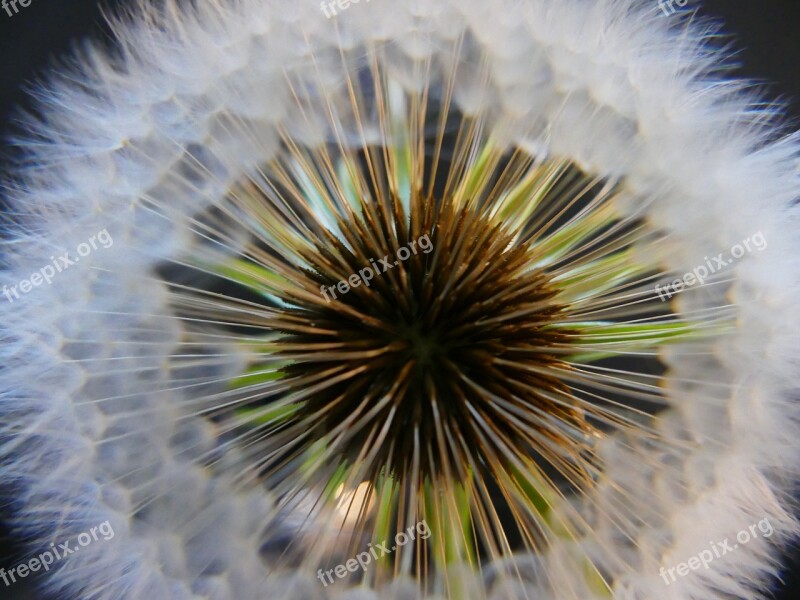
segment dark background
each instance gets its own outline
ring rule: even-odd
[[[88,34],[110,43],[110,37],[101,14],[113,12],[114,7],[135,4],[127,0],[32,0],[31,5],[12,17],[0,8],[0,170],[17,154],[8,139],[13,129],[12,108],[18,106],[30,107],[25,89],[44,73],[54,58],[62,56]],[[797,129],[800,119],[800,0],[689,0],[688,7],[698,8],[701,15],[719,18],[737,50],[738,73],[765,87],[768,97],[785,101],[787,119]],[[776,586],[776,599],[787,600],[800,598],[800,552],[796,547],[787,559],[782,575],[783,583]],[[0,505],[0,567],[10,568],[18,562],[17,549],[1,522],[4,509]],[[39,600],[40,596],[26,586],[31,580],[6,588],[0,581],[0,598],[18,600]],[[9,482],[0,482],[1,488]],[[284,0],[288,2],[310,0]],[[655,6],[659,0],[651,0]]]

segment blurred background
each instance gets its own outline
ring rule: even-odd
[[[28,94],[50,66],[63,64],[70,48],[78,47],[87,36],[109,45],[113,44],[103,14],[113,14],[118,8],[137,4],[134,0],[33,0],[27,8],[19,6],[19,13],[10,16],[0,8],[0,173],[4,172],[18,155],[12,142],[15,108],[34,110]],[[723,24],[722,31],[730,35],[727,39],[738,52],[734,59],[738,73],[764,89],[768,97],[784,101],[787,125],[794,129],[800,129],[800,0],[688,0],[687,8],[697,9],[699,15],[714,18]],[[775,583],[775,600],[795,600],[800,597],[800,551],[796,545],[785,558],[780,581]],[[21,558],[17,542],[5,524],[6,507],[0,501],[0,568],[12,568]],[[0,598],[14,600],[48,600],[34,589],[35,580],[30,577],[7,589],[0,581]],[[10,482],[0,480],[0,500],[14,493]],[[657,7],[659,0],[650,0]],[[290,2],[306,0],[284,0]]]

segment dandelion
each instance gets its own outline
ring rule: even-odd
[[[779,137],[770,123],[777,112],[737,82],[724,81],[711,33],[678,18],[660,19],[656,3],[627,0],[362,3],[329,20],[315,4],[246,0],[189,7],[170,2],[116,23],[120,52],[113,59],[92,48],[41,93],[47,120],[29,123],[31,160],[8,195],[16,216],[2,283],[10,286],[95,231],[106,230],[116,243],[3,310],[2,474],[13,490],[14,525],[32,553],[107,521],[115,539],[83,548],[49,572],[44,584],[51,593],[83,598],[445,598],[660,599],[756,598],[768,592],[779,549],[798,531],[789,500],[797,454],[795,252],[797,139]],[[768,244],[664,303],[655,288],[757,232]],[[665,584],[664,570],[761,521],[774,530]]]

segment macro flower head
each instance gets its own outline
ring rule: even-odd
[[[114,23],[118,52],[88,46],[38,93],[44,118],[26,121],[28,159],[6,191],[14,222],[3,269],[0,475],[13,484],[12,523],[32,557],[54,549],[54,542],[76,539],[80,550],[55,560],[44,584],[57,597],[92,599],[402,598],[691,600],[763,598],[776,574],[776,556],[798,532],[791,496],[797,473],[798,254],[797,250],[798,138],[779,129],[777,112],[744,83],[729,79],[713,30],[681,14],[664,20],[657,2],[634,0],[355,1],[337,14],[327,2],[145,0]]]

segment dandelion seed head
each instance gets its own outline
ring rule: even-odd
[[[47,120],[28,122],[29,164],[9,194],[15,222],[1,283],[11,285],[104,228],[116,242],[17,302],[3,304],[2,475],[13,487],[14,526],[33,552],[109,520],[117,534],[112,542],[87,547],[60,564],[47,581],[49,591],[88,598],[427,597],[472,598],[753,598],[767,590],[777,548],[796,532],[787,483],[796,477],[796,255],[797,139],[778,137],[770,121],[778,113],[737,82],[727,82],[709,28],[656,17],[656,6],[632,0],[362,3],[328,21],[315,3],[242,2],[144,6],[115,23],[120,49],[115,58],[89,48],[40,93]],[[777,532],[666,586],[657,572],[767,516]],[[323,587],[315,575],[425,520],[431,538],[414,540],[351,579]],[[770,243],[664,303],[653,290],[758,232]],[[329,302],[320,292],[425,235],[433,246]]]

